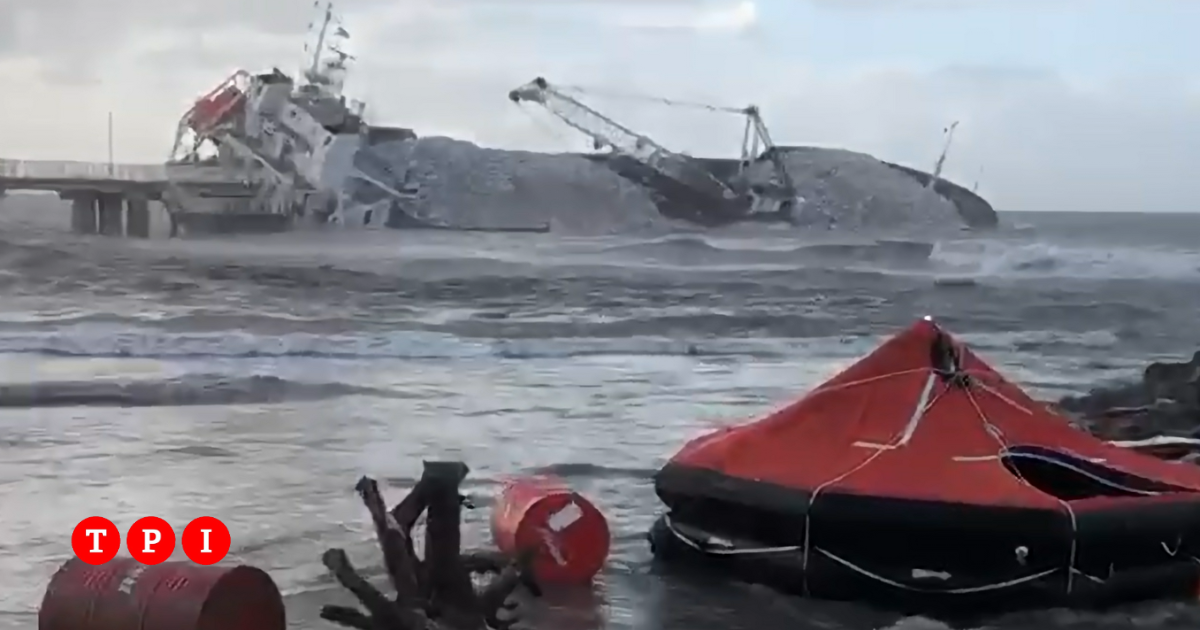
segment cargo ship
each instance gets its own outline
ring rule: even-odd
[[[180,118],[167,168],[168,177],[204,165],[245,183],[242,188],[201,195],[182,185],[171,186],[164,198],[173,234],[285,231],[306,225],[369,229],[549,232],[550,224],[498,228],[448,224],[421,211],[422,185],[401,165],[391,163],[371,147],[387,142],[418,140],[413,129],[369,124],[363,119],[367,104],[347,98],[343,91],[352,57],[343,48],[349,33],[341,26],[331,5],[326,5],[318,22],[308,64],[297,79],[276,68],[264,73],[236,72],[200,99]],[[703,106],[746,118],[740,157],[727,159],[695,158],[666,148],[645,134],[634,131],[583,102],[579,96],[540,77],[509,92],[511,102],[537,104],[592,141],[597,152],[562,156],[588,158],[641,187],[663,216],[707,229],[746,222],[800,224],[805,204],[784,161],[788,153],[824,149],[776,146],[757,106],[730,108]],[[966,227],[979,230],[997,226],[996,213],[979,195],[940,177],[945,150],[933,174],[880,161],[952,203]]]

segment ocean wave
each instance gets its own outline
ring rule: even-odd
[[[640,480],[645,481],[652,479],[657,470],[650,468],[636,468],[607,466],[589,463],[576,462],[554,464],[535,468],[527,472],[534,475],[544,475],[571,480],[577,478],[590,479],[594,478]]]
[[[639,258],[684,265],[704,264],[709,265],[775,265],[786,264],[795,265],[835,263],[914,265],[928,261],[934,248],[933,243],[899,240],[863,240],[859,242],[813,242],[797,244],[790,239],[785,246],[776,239],[742,239],[737,243],[693,234],[689,235],[675,235],[634,243],[625,243],[608,247],[602,251],[610,257]]]
[[[0,408],[31,408],[84,406],[93,407],[113,406],[126,407],[220,405],[239,404],[260,404],[301,400],[310,401],[350,395],[372,395],[394,397],[393,392],[341,383],[322,383],[300,382],[273,376],[260,375],[237,377],[218,375],[187,375],[176,378],[157,380],[144,379],[130,380],[101,379],[84,381],[42,381],[35,383],[0,384]]]
[[[82,329],[0,333],[0,353],[76,357],[185,359],[317,358],[342,359],[465,359],[486,357],[516,359],[619,355],[654,356],[745,356],[768,357],[781,356],[797,343],[779,339],[686,340],[646,336],[619,338],[471,339],[450,334],[424,331],[405,331],[331,335],[306,333],[258,334],[241,331],[205,333],[181,333],[145,328],[119,331]]]
[[[1078,332],[1069,332],[1053,330],[1025,330],[987,333],[964,333],[956,336],[976,349],[987,350],[1026,351],[1038,349],[1044,349],[1048,346],[1063,346],[1091,350],[1111,348],[1121,341],[1115,331],[1109,330],[1097,330]]]
[[[1062,245],[1040,242],[1024,242],[1000,239],[990,240],[939,241],[931,256],[931,261],[943,271],[983,276],[1108,278],[1115,279],[1200,279],[1200,252],[1164,249]]]

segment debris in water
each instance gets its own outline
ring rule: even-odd
[[[425,462],[423,476],[401,503],[389,513],[375,481],[366,477],[360,479],[356,488],[372,517],[387,573],[396,593],[394,600],[386,597],[357,572],[342,549],[328,549],[321,560],[339,583],[353,594],[368,612],[345,606],[327,605],[322,608],[321,617],[347,627],[368,630],[506,630],[519,620],[514,616],[516,605],[508,602],[508,597],[523,585],[536,596],[540,596],[540,589],[527,568],[530,556],[508,562],[492,552],[462,553],[460,527],[463,501],[458,489],[470,469],[462,462]],[[411,531],[421,514],[428,509],[424,560],[416,556]],[[477,592],[473,585],[471,573],[494,574],[493,579]]]

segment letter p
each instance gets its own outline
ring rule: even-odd
[[[162,534],[160,530],[156,529],[143,529],[144,539],[144,544],[143,553],[153,553],[152,545],[159,543],[162,539]]]

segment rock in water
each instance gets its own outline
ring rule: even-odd
[[[1062,399],[1059,404],[1063,410],[1082,416],[1094,423],[1093,430],[1109,439],[1141,439],[1156,435],[1197,435],[1200,431],[1200,351],[1187,362],[1154,362],[1149,365],[1138,382],[1093,389],[1087,395]]]
[[[1176,401],[1193,409],[1200,409],[1200,352],[1195,352],[1189,362],[1176,363],[1156,362],[1149,365],[1143,373],[1143,383],[1153,400],[1165,399]]]

